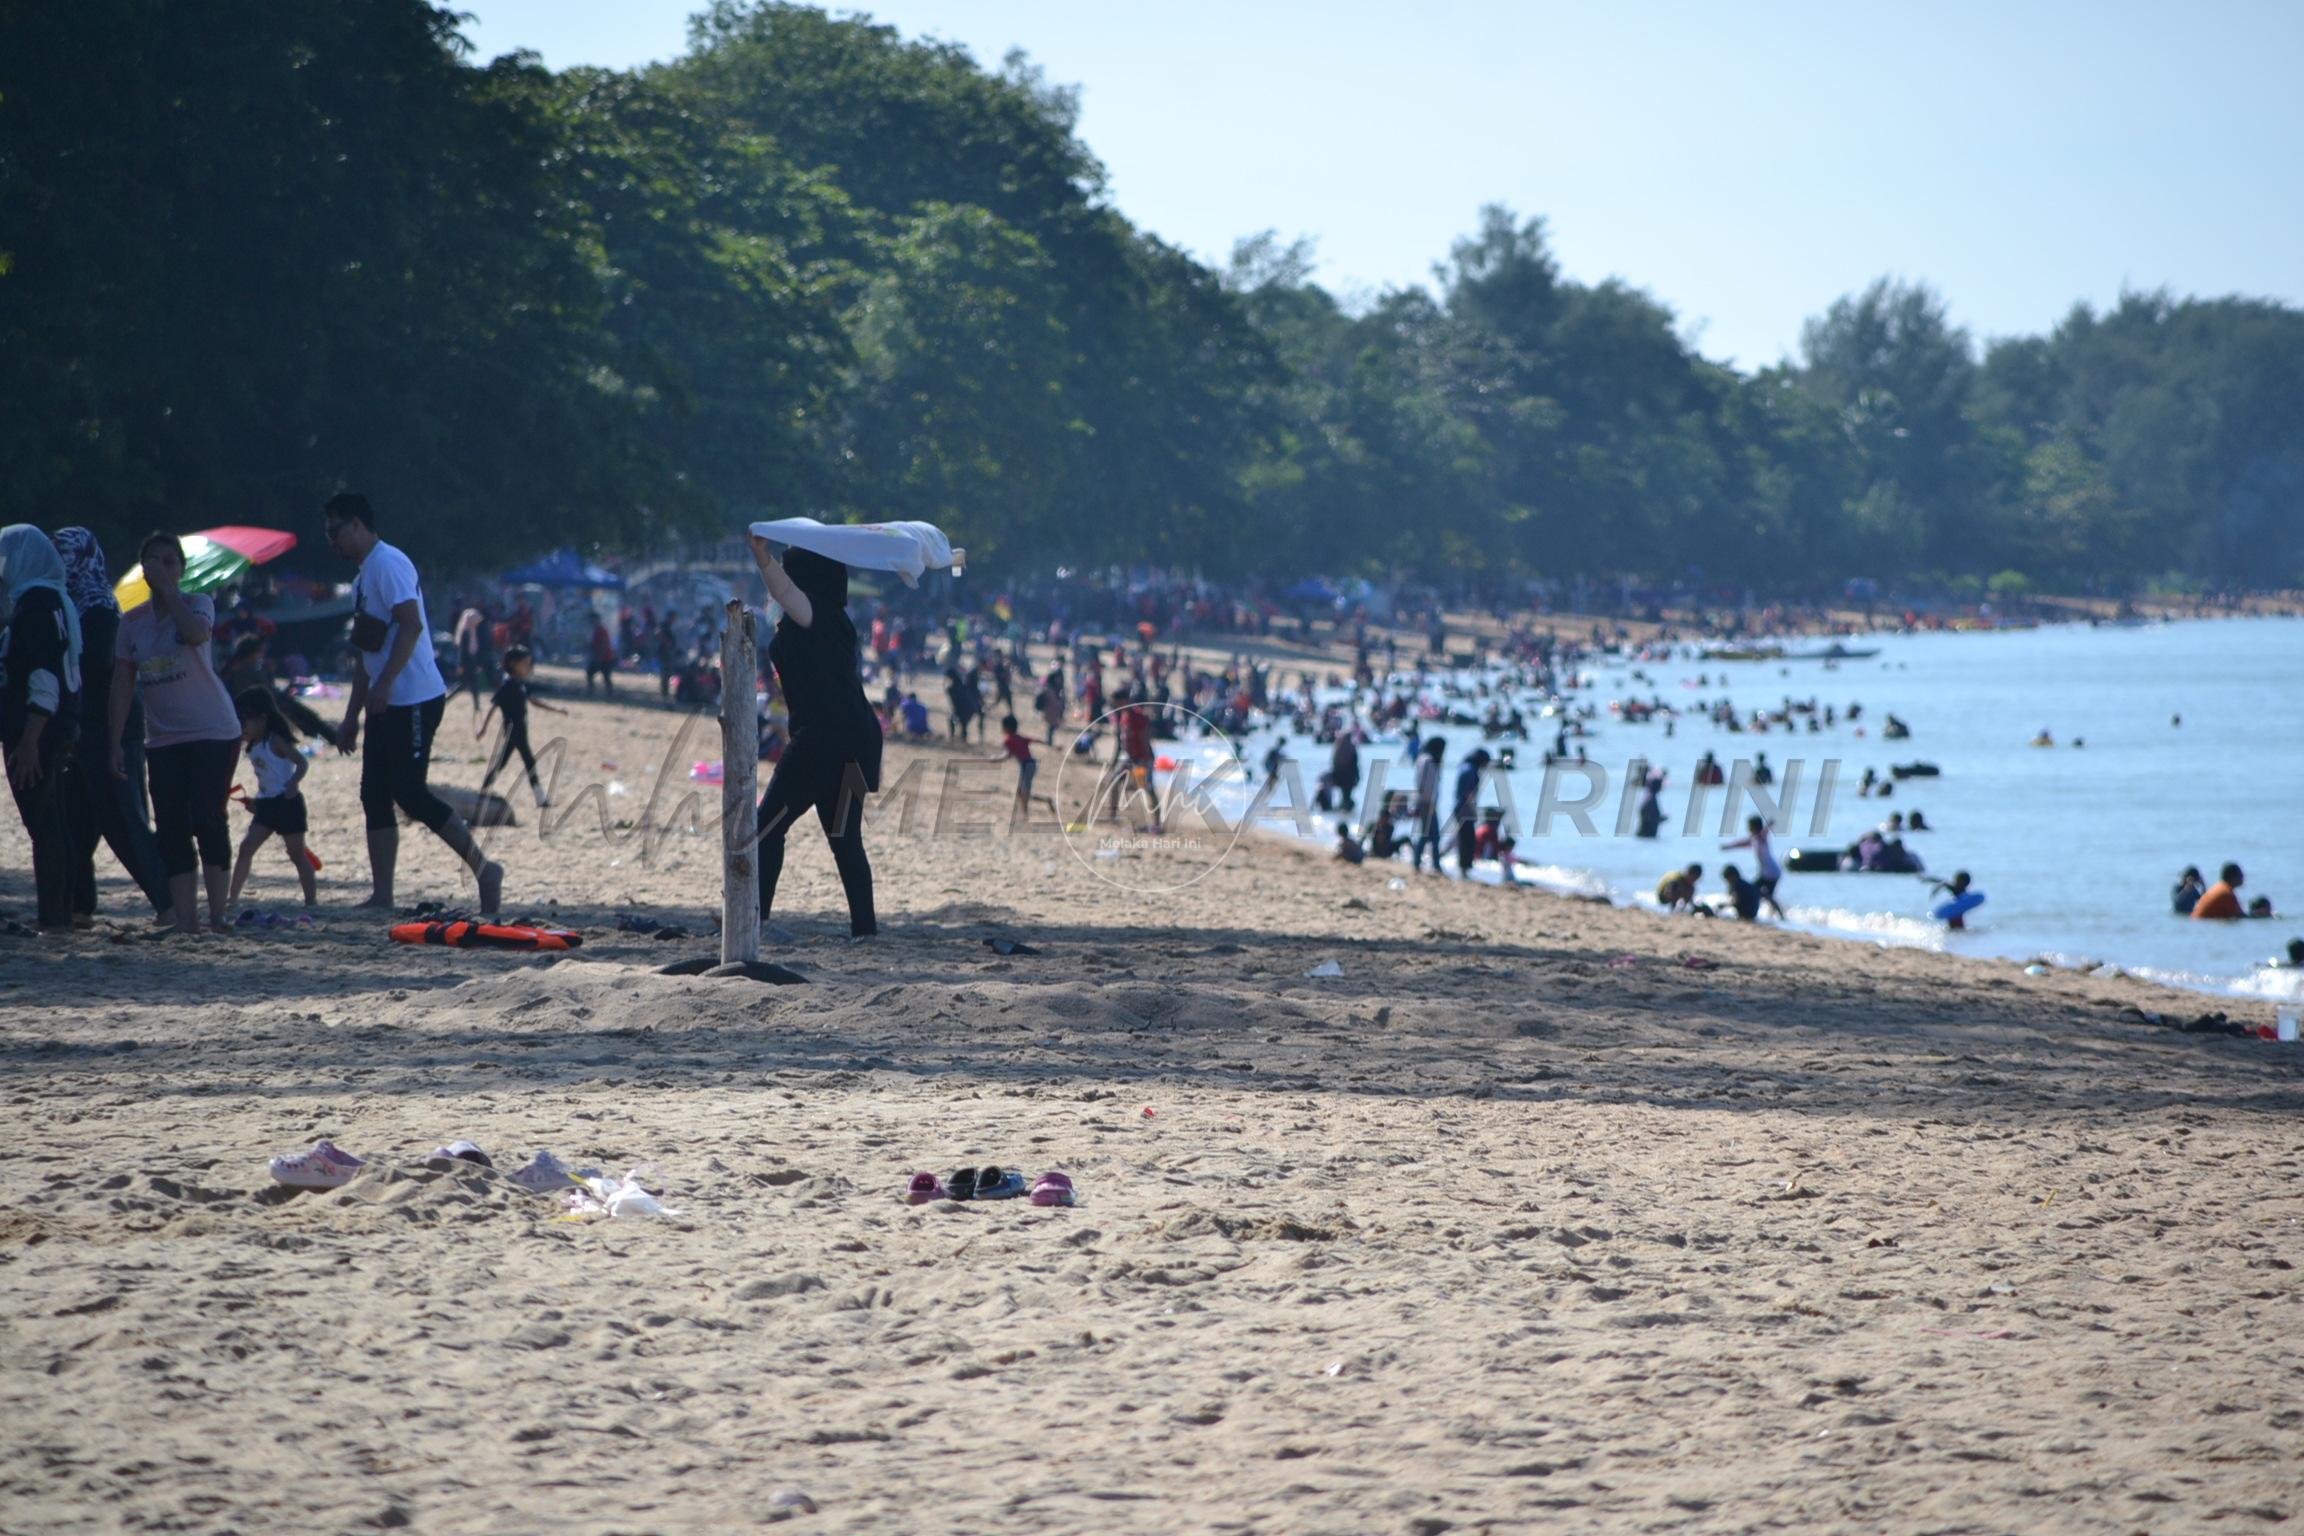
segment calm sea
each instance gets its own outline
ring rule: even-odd
[[[1604,662],[1588,667],[1568,708],[1600,707],[1580,745],[1609,778],[1588,837],[1557,813],[1543,826],[1543,752],[1560,720],[1535,718],[1543,701],[1519,695],[1533,729],[1509,778],[1524,876],[1549,886],[1641,903],[1666,869],[1700,861],[1711,894],[1724,861],[1753,871],[1749,853],[1719,851],[1724,792],[1712,791],[1695,826],[1687,818],[1695,760],[1708,749],[1727,767],[1765,752],[1782,792],[1797,761],[1802,783],[1778,816],[1777,848],[1843,847],[1894,811],[1923,810],[1934,830],[1907,838],[1933,877],[1966,868],[1988,900],[1959,935],[1930,920],[1926,883],[1906,874],[1788,874],[1778,894],[1796,928],[1857,940],[2063,964],[2111,964],[2148,979],[2237,995],[2304,997],[2304,974],[2268,964],[2304,926],[2304,619],[2243,619],[2115,628],[2062,626],[2023,632],[1870,637],[1845,643],[1880,651],[1865,661],[1714,662],[1680,651],[1667,660]],[[2196,863],[2211,877],[2229,859],[2248,871],[2243,896],[2269,895],[2282,917],[2213,925],[2175,918],[2167,898],[2183,866]],[[1627,764],[1637,758],[1668,772],[1664,836],[1649,841],[1615,833]],[[1823,730],[1731,731],[1712,725],[1702,706],[1726,698],[1743,718],[1793,701],[1832,705],[1839,723]],[[1934,763],[1941,776],[1904,781],[1889,800],[1858,797],[1863,769]],[[1424,695],[1436,704],[1484,711],[1480,676],[1432,677]],[[1611,701],[1660,699],[1679,713],[1669,736],[1662,719],[1626,724],[1608,710]],[[1483,739],[1478,728],[1440,724],[1450,770]],[[1293,735],[1288,747],[1309,790],[1328,752]],[[1279,731],[1267,727],[1239,741],[1242,759],[1257,766]],[[1395,736],[1365,750],[1392,760],[1391,785],[1410,782]],[[1813,828],[1826,763],[1839,764],[1820,835]],[[1588,779],[1569,772],[1555,778],[1556,799],[1584,795]],[[1891,711],[1912,728],[1909,740],[1884,741],[1880,728]],[[2058,745],[2030,745],[2044,729]]]

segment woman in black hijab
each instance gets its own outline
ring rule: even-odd
[[[870,867],[861,838],[862,797],[879,789],[883,735],[860,682],[858,636],[846,611],[848,567],[836,560],[794,547],[780,564],[766,540],[754,534],[750,543],[768,593],[784,612],[767,649],[790,714],[791,737],[759,806],[760,841],[757,850],[761,920],[768,920],[782,866],[786,833],[801,812],[813,807],[828,842],[849,905],[852,937],[869,937],[877,932]]]

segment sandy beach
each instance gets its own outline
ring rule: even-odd
[[[688,1532],[758,1525],[841,1532],[2256,1531],[2304,1513],[2295,1456],[2304,1430],[2304,1048],[2154,1026],[2220,1009],[2253,1027],[2273,1009],[1913,950],[1890,950],[1337,864],[1302,844],[1246,837],[1219,860],[1197,839],[1099,864],[1049,828],[1005,832],[1009,774],[946,746],[891,749],[890,779],[920,764],[914,813],[886,804],[867,826],[885,936],[850,946],[830,861],[812,827],[794,836],[778,913],[799,987],[653,973],[716,948],[719,834],[680,808],[689,762],[720,755],[710,723],[575,698],[554,827],[516,790],[520,825],[496,832],[508,907],[582,929],[582,950],[561,958],[393,946],[366,913],[354,761],[323,758],[307,782],[324,905],[316,924],[195,942],[156,939],[104,854],[104,926],[62,942],[0,937],[0,1039],[13,1132],[0,1147],[0,1532]],[[538,1149],[617,1173],[644,1166],[679,1218],[579,1223],[492,1172],[425,1161],[465,1136],[510,1168]],[[909,1174],[988,1163],[1073,1176],[1079,1204],[901,1202]],[[347,1188],[289,1196],[265,1162],[324,1136],[371,1161]],[[406,838],[399,899],[470,902],[444,849]],[[435,783],[476,785],[480,749],[456,700]],[[0,828],[0,907],[30,915],[24,834]],[[293,880],[276,846],[262,853],[246,901],[292,914]],[[686,939],[618,931],[619,912],[689,929]]]

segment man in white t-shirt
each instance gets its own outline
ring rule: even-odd
[[[391,910],[399,839],[396,809],[429,828],[472,870],[479,887],[481,913],[493,915],[499,909],[503,871],[478,846],[466,824],[428,788],[429,751],[445,707],[447,691],[434,654],[420,583],[410,558],[376,536],[372,507],[363,495],[347,492],[330,499],[324,510],[327,542],[337,553],[359,565],[352,637],[363,666],[355,674],[338,745],[345,751],[355,750],[365,729],[361,784],[373,889],[364,906]]]

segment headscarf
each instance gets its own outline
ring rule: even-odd
[[[795,546],[788,550],[782,562],[786,572],[815,608],[845,609],[848,601],[848,568],[843,562]]]
[[[84,527],[74,526],[60,529],[53,539],[63,560],[67,575],[67,589],[76,608],[84,614],[92,610],[117,610],[117,603],[102,547],[92,532]]]
[[[30,524],[14,524],[0,529],[0,588],[4,588],[11,611],[32,589],[45,588],[57,592],[68,636],[68,663],[75,668],[82,653],[82,640],[78,614],[67,593],[65,565],[55,545],[43,531]]]

